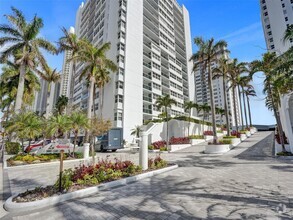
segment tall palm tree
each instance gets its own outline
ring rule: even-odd
[[[202,106],[201,104],[201,109],[203,112],[203,127],[205,124],[205,119],[207,115],[208,117],[210,110],[211,112],[211,107],[206,103],[205,102]]]
[[[228,106],[227,97],[227,87],[226,85],[229,68],[229,60],[227,59],[223,56],[218,61],[218,67],[214,68],[213,71],[214,77],[222,77],[223,83],[224,108],[225,112],[226,123],[227,131],[227,135],[230,136],[230,123]]]
[[[87,115],[90,120],[92,115],[91,115],[93,104],[94,86],[97,82],[97,80],[96,80],[99,76],[101,72],[101,70],[107,70],[116,71],[117,68],[114,62],[106,57],[106,53],[110,48],[111,43],[106,43],[100,46],[101,47],[96,47],[89,42],[87,41],[82,41],[82,49],[76,55],[76,56],[68,60],[76,60],[85,63],[84,67],[80,75],[80,79],[84,78],[85,77],[89,82],[89,93],[88,104]],[[89,140],[89,132],[85,132],[87,133],[85,139],[86,142],[90,141]]]
[[[70,58],[72,58],[76,56],[77,54],[81,49],[81,42],[78,38],[76,34],[72,31],[67,31],[65,27],[61,28],[61,29],[64,35],[60,38],[58,43],[59,47],[59,52],[65,51],[69,51],[70,53]],[[73,72],[71,76],[70,89],[70,95],[71,99],[69,101],[71,105],[73,101],[74,85],[74,77],[76,73],[76,60],[72,59],[74,60],[67,60],[67,62],[72,62],[72,70]]]
[[[274,79],[276,76],[276,68],[278,65],[278,59],[276,55],[276,53],[272,53],[268,52],[264,54],[261,60],[256,60],[251,63],[251,74],[255,73],[260,71],[264,73],[265,77],[264,84],[264,91],[267,95],[266,100],[268,104],[269,102],[272,110],[273,110],[276,121],[277,122],[278,132],[280,139],[283,151],[286,152],[285,146],[284,143],[284,134],[279,114],[278,109],[280,105],[280,98],[278,89],[274,90],[273,85]]]
[[[190,129],[191,117],[191,113],[193,108],[197,107],[197,104],[191,101],[188,101],[184,103],[184,108],[186,113],[187,111],[189,114],[189,118],[188,122],[189,120],[188,129],[188,136],[190,135],[189,131]]]
[[[76,112],[72,112],[69,116],[70,125],[72,132],[73,130],[74,136],[74,141],[73,156],[74,158],[75,148],[77,144],[78,132],[79,134],[80,129],[88,129],[89,127],[89,120],[85,114],[84,113],[75,111]]]
[[[252,127],[252,121],[251,114],[250,101],[249,97],[252,96],[256,96],[256,93],[252,86],[248,86],[250,87],[245,87],[244,92],[244,93],[246,96],[248,108],[248,112],[249,118],[250,127]]]
[[[43,65],[42,67],[42,71],[39,71],[38,69],[39,74],[44,80],[48,82],[47,93],[45,98],[46,102],[46,117],[48,117],[50,113],[49,111],[50,111],[49,107],[51,94],[51,83],[57,83],[61,78],[60,73],[56,70],[58,69],[52,69],[47,65]]]
[[[213,87],[212,66],[212,62],[215,62],[221,54],[223,54],[229,51],[225,48],[227,48],[227,44],[225,41],[221,40],[217,42],[215,42],[213,38],[206,40],[200,37],[198,37],[194,38],[194,44],[198,47],[198,51],[195,54],[194,53],[190,59],[194,62],[193,71],[194,73],[198,67],[203,69],[202,70],[202,75],[203,73],[204,75],[207,70],[208,77],[208,81],[210,96],[211,103],[212,119],[213,131],[214,133],[213,142],[215,145],[217,141],[216,130],[215,110],[215,106],[213,92]]]
[[[63,95],[59,96],[56,102],[56,105],[55,105],[57,112],[57,114],[61,114],[59,115],[63,114],[63,113],[65,109],[68,104],[68,97],[67,97]]]
[[[248,124],[247,112],[246,103],[245,92],[245,88],[252,88],[252,85],[250,85],[251,77],[247,76],[241,76],[239,79],[239,85],[241,88],[242,97],[243,103],[244,114],[246,126],[247,129],[249,127]]]
[[[167,95],[164,95],[166,96],[162,96],[158,97],[155,103],[156,106],[160,109],[164,108],[163,109],[163,110],[166,114],[164,115],[166,116],[165,119],[167,126],[166,133],[166,137],[167,141],[166,139],[167,145],[169,141],[168,124],[169,118],[168,112],[168,108],[171,108],[171,106],[176,104],[176,101],[173,99],[169,97],[171,96]]]
[[[16,8],[12,7],[12,15],[4,15],[10,23],[9,25],[5,24],[0,25],[0,33],[4,33],[4,36],[0,37],[0,46],[6,49],[2,51],[0,59],[1,62],[6,62],[11,55],[17,54],[17,58],[16,62],[19,66],[19,80],[15,104],[15,110],[17,113],[21,109],[23,97],[25,80],[25,75],[28,69],[36,69],[36,61],[44,63],[45,59],[42,54],[40,50],[41,49],[51,53],[56,53],[57,51],[55,47],[51,43],[44,39],[39,37],[38,36],[43,25],[43,20],[35,15],[32,21],[28,23],[25,19],[23,13]]]
[[[220,125],[221,125],[222,128],[223,121],[223,117],[225,114],[226,110],[221,108],[216,107],[215,110],[217,115],[220,115],[221,121]]]
[[[240,63],[239,64],[237,59],[232,59],[234,60],[230,63],[229,64],[229,71],[228,80],[230,81],[230,85],[229,89],[232,89],[233,99],[234,118],[235,122],[236,130],[237,132],[239,130],[238,123],[237,111],[236,98],[236,88],[240,88],[238,87],[239,83],[239,80],[240,74],[246,71],[245,63],[242,62]],[[240,106],[241,119],[243,118],[242,113],[242,107],[241,100],[239,100]],[[241,96],[240,97],[241,99]]]

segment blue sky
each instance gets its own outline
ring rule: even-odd
[[[189,11],[191,24],[192,37],[199,36],[206,38],[214,37],[216,40],[223,39],[227,41],[231,52],[231,58],[237,58],[241,61],[250,61],[261,58],[261,54],[265,52],[266,48],[260,18],[259,0],[178,0],[179,4],[184,4]],[[65,27],[74,26],[75,20],[75,14],[77,9],[82,1],[80,0],[1,0],[0,5],[0,24],[6,23],[6,19],[2,15],[11,13],[10,7],[13,6],[23,11],[23,12],[29,20],[36,14],[44,19],[44,27],[41,34],[47,39],[55,43],[61,35],[60,27]],[[253,123],[258,124],[271,124],[275,123],[272,113],[268,111],[264,105],[262,90],[262,84],[263,78],[260,72],[254,78],[254,84],[258,97],[252,99],[252,111]],[[47,56],[48,61],[51,66],[60,70],[62,69],[63,55],[58,56]]]

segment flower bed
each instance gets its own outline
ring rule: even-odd
[[[208,136],[213,136],[213,134],[214,136],[213,131],[205,131],[204,130],[203,135]]]
[[[130,161],[122,161],[115,159],[114,163],[109,160],[102,160],[98,162],[95,166],[89,166],[81,165],[73,169],[68,169],[63,172],[62,179],[62,190],[60,193],[58,189],[59,183],[59,178],[53,186],[40,187],[21,193],[12,199],[12,201],[18,203],[29,202],[43,199],[44,198],[50,197],[75,191],[89,187],[98,185],[102,183],[112,181],[131,176],[145,172],[141,170],[141,167],[135,165]],[[167,162],[158,156],[154,159],[149,159],[148,162],[149,169],[147,171],[159,169],[167,167]]]
[[[169,143],[170,145],[189,144],[190,142],[190,141],[189,137],[182,137],[174,138],[176,137],[171,137]]]
[[[16,155],[7,159],[7,165],[10,166],[15,166],[24,165],[42,163],[55,161],[60,159],[60,154],[43,154],[39,155],[31,154],[20,154]],[[64,160],[76,159],[80,159],[83,158],[83,154],[81,153],[76,152],[74,155],[74,158],[73,156],[66,153],[64,155]]]
[[[167,148],[167,142],[165,141],[156,141],[158,142],[154,142],[147,148],[150,150],[156,150],[165,151],[169,150]]]

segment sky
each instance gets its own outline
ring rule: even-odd
[[[201,36],[207,39],[213,37],[217,40],[226,40],[228,43],[228,48],[231,52],[230,56],[244,62],[249,62],[256,59],[261,59],[261,55],[266,52],[265,42],[261,22],[260,15],[259,0],[177,0],[179,4],[184,4],[190,13],[191,31],[192,38],[197,36]],[[42,18],[44,22],[44,27],[41,32],[41,36],[53,42],[57,42],[62,33],[60,28],[74,26],[75,22],[75,17],[76,11],[83,0],[0,0],[0,24],[7,23],[6,18],[2,15],[11,13],[11,6],[18,8],[23,12],[28,20],[32,19],[35,14]],[[267,110],[264,104],[264,97],[262,90],[263,75],[258,73],[254,76],[253,83],[258,97],[252,98],[251,103],[253,124],[275,124],[273,113]],[[55,56],[47,55],[48,62],[52,68],[62,69],[63,55]],[[193,51],[196,52],[196,47],[193,46]]]

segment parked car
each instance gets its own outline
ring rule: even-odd
[[[116,152],[118,148],[119,149],[122,149],[123,147],[123,129],[121,128],[113,128],[108,131],[108,132],[101,136],[96,137],[95,150],[96,151],[106,152],[107,150],[111,150],[112,152]]]

